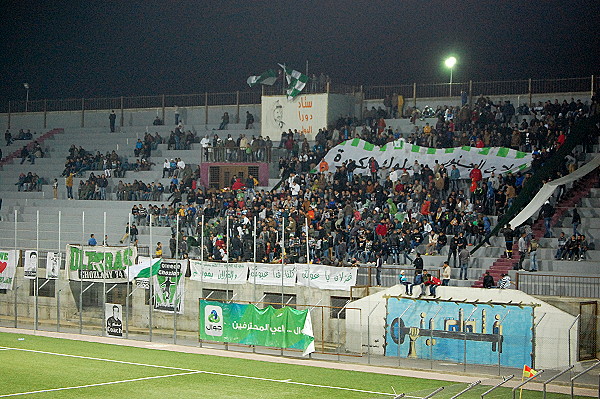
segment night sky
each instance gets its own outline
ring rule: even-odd
[[[459,59],[454,71],[454,81],[578,77],[599,74],[599,47],[600,1],[425,1],[401,0],[297,1],[126,1],[42,1],[2,1],[0,76],[0,101],[25,98],[24,82],[31,84],[30,99],[175,94],[247,90],[246,78],[282,63],[303,71],[308,58],[310,72],[329,74],[334,82],[365,85],[422,82],[447,82],[449,73],[443,66],[444,57],[453,54]]]

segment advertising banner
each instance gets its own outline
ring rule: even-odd
[[[356,285],[358,267],[341,267],[318,265],[296,264],[297,270],[297,285],[330,290],[339,290],[350,291],[351,287]]]
[[[12,290],[16,269],[18,257],[20,254],[20,250],[0,250],[0,289]]]
[[[125,283],[128,281],[127,268],[133,265],[137,254],[137,247],[124,247],[67,245],[66,251],[67,255],[66,262],[66,267],[69,272],[69,279],[76,281],[106,282],[109,283]]]
[[[309,310],[299,310],[289,307],[284,307],[280,309],[276,309],[271,306],[261,309],[251,304],[224,303],[220,302],[200,300],[199,325],[199,340],[205,340],[282,348],[291,348],[304,350],[304,355],[314,352],[314,338]]]
[[[46,261],[46,279],[59,279],[59,273],[61,261],[61,253],[49,252],[48,251]]]
[[[183,314],[184,278],[187,271],[188,263],[187,259],[180,260],[172,259],[162,259],[158,272],[153,277],[153,281],[154,309],[160,311],[174,313],[176,310],[178,314]]]
[[[257,263],[255,267],[254,263],[249,265],[248,283],[255,284],[279,286],[283,285],[286,286],[295,286],[296,280],[296,265],[293,264],[281,266],[281,264],[269,264]]]
[[[231,263],[209,262],[203,262],[195,260],[190,260],[191,275],[189,279],[200,281],[207,283],[234,284],[242,284],[246,283],[248,274],[248,263]]]
[[[38,261],[38,252],[34,250],[25,250],[24,267],[24,277],[27,279],[35,279],[37,275]]]
[[[402,139],[392,142],[380,147],[360,139],[356,138],[341,143],[329,151],[324,158],[328,165],[330,171],[335,172],[335,168],[352,159],[356,161],[357,168],[354,173],[369,174],[368,165],[369,160],[372,156],[378,163],[381,168],[405,168],[412,175],[412,166],[417,159],[420,164],[426,164],[432,169],[436,160],[447,168],[456,165],[460,172],[462,178],[468,178],[470,172],[475,165],[480,169],[484,177],[489,177],[493,171],[497,174],[510,172],[515,173],[529,168],[532,160],[532,154],[502,147],[480,148],[466,146],[453,148],[429,148],[410,144]]]

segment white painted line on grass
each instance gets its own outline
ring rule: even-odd
[[[202,373],[200,372],[187,372],[183,373],[165,375],[146,377],[116,381],[114,381],[76,386],[56,388],[41,390],[0,395],[0,398],[6,397],[10,397],[26,395],[42,393],[60,391],[86,388],[118,384],[131,382],[135,382],[139,381],[156,379],[186,375]]]
[[[150,367],[183,371],[188,372],[182,374],[204,374],[227,377],[238,378],[262,381],[288,384],[311,387],[341,390],[379,395],[392,396],[397,396],[393,393],[382,392],[343,387],[297,382],[289,380],[280,380],[261,377],[249,376],[232,374],[201,370],[188,369],[176,367],[148,364],[92,357],[51,352],[35,350],[10,347],[0,347],[0,349],[6,349],[51,355],[76,358],[81,359],[103,361],[131,365]],[[16,394],[0,395],[0,397],[15,396]]]

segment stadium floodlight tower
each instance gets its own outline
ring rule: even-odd
[[[448,57],[445,61],[445,66],[450,69],[449,93],[450,98],[452,95],[452,91],[453,73],[453,69],[457,62],[457,61],[456,57],[452,56]]]
[[[28,110],[28,105],[29,93],[29,89],[30,87],[28,83],[27,82],[23,84],[23,85],[26,90],[26,95],[25,112],[29,111]]]

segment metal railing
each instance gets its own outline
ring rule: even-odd
[[[516,288],[530,295],[555,296],[587,298],[600,298],[600,277],[590,276],[579,276],[557,275],[533,273],[517,273],[515,281]]]
[[[463,90],[470,96],[524,95],[530,103],[532,94],[553,93],[587,92],[591,94],[598,89],[598,79],[593,75],[585,77],[550,79],[533,79],[490,81],[471,81],[447,83],[422,83],[364,86],[358,86],[329,82],[308,82],[304,89],[304,94],[323,93],[356,94],[361,93],[364,100],[380,99],[394,95],[401,95],[408,99],[439,97],[459,96]],[[214,106],[260,104],[262,95],[278,95],[285,94],[280,82],[272,86],[263,86],[262,91],[258,89],[216,93],[203,93],[172,95],[159,95],[123,97],[26,100],[12,100],[0,105],[0,113],[75,111],[120,109],[161,108],[180,106],[186,107],[197,106]]]

